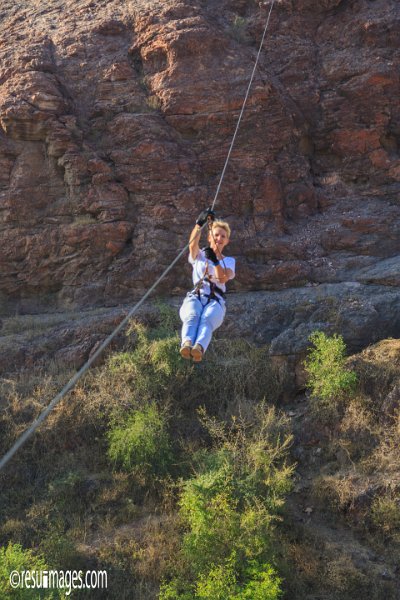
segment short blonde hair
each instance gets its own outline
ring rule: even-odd
[[[213,221],[212,226],[212,230],[216,228],[217,227],[219,227],[225,230],[229,239],[231,236],[231,229],[228,223],[227,222],[216,220],[218,221]]]

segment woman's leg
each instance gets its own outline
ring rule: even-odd
[[[204,308],[201,315],[196,338],[195,343],[200,344],[205,352],[211,340],[212,334],[222,323],[226,312],[225,306],[214,300],[211,300]]]
[[[203,307],[196,295],[188,294],[185,298],[179,312],[181,319],[183,323],[182,327],[181,336],[182,344],[187,341],[190,341],[193,346],[196,337],[198,328]]]

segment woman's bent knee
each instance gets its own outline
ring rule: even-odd
[[[184,322],[198,319],[201,313],[201,309],[202,309],[201,305],[197,306],[198,301],[197,298],[187,296],[184,300],[179,312],[179,315],[182,322]]]

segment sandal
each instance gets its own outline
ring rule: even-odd
[[[203,357],[204,351],[201,345],[197,343],[191,349],[191,356],[193,360],[193,362],[199,362],[201,361]]]
[[[182,358],[190,360],[189,359],[191,358],[191,354],[192,346],[191,342],[187,340],[187,341],[183,342],[185,343],[181,346],[180,350],[180,354],[182,357]]]

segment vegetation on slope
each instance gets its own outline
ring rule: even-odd
[[[1,477],[0,518],[2,597],[14,598],[3,575],[13,564],[40,565],[57,569],[107,569],[108,589],[71,593],[71,598],[126,598],[171,600],[308,599],[324,594],[328,600],[350,600],[367,591],[371,599],[398,598],[395,568],[400,556],[399,457],[398,443],[399,419],[400,342],[388,340],[347,360],[342,338],[315,332],[307,364],[310,394],[297,400],[302,411],[292,418],[289,406],[277,407],[285,389],[285,377],[271,366],[267,348],[257,348],[242,340],[215,339],[204,363],[194,365],[179,359],[176,317],[164,307],[160,307],[159,321],[151,326],[133,321],[128,332],[125,347],[90,372],[77,388],[56,408],[32,440],[23,447]],[[2,399],[0,449],[3,454],[70,375],[53,367],[53,372],[23,373],[1,382]],[[32,598],[31,591],[20,592],[20,599]]]
[[[92,592],[94,598],[122,598],[224,598],[229,592],[234,598],[281,597],[281,583],[275,567],[274,535],[285,497],[291,486],[291,468],[288,455],[291,439],[287,419],[274,408],[282,389],[282,380],[270,365],[267,348],[256,348],[242,340],[216,340],[203,365],[193,365],[180,360],[174,315],[161,306],[159,322],[152,328],[133,321],[128,332],[125,349],[110,356],[103,365],[92,370],[81,384],[55,409],[32,442],[25,445],[3,477],[4,484],[0,501],[2,545],[13,543],[44,557],[49,567],[61,569],[108,569],[109,590]],[[66,373],[36,374],[28,380],[24,376],[1,383],[8,402],[1,415],[2,453],[55,393]],[[83,597],[92,597],[87,590]]]

